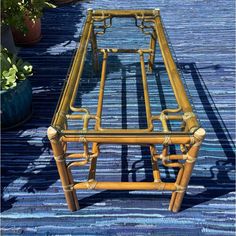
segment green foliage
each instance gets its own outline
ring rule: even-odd
[[[27,62],[23,62],[23,60],[8,52],[9,51],[5,48],[4,47],[1,51],[0,57],[1,63],[1,80],[0,82],[1,86],[1,90],[6,90],[15,87],[20,80],[25,80],[27,77],[32,75],[32,65],[31,65]]]
[[[24,16],[26,15],[33,21],[38,18],[42,17],[43,9],[46,7],[55,7],[54,5],[45,0],[1,0],[1,24],[6,25],[12,26],[21,31],[25,33],[27,32],[27,29],[24,22]]]

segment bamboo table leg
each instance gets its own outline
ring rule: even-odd
[[[160,172],[158,166],[157,160],[155,158],[155,149],[154,145],[150,145],[151,160],[153,172],[153,176],[154,182],[161,182]]]
[[[50,127],[48,129],[48,137],[51,143],[52,148],[53,150],[54,156],[59,174],[62,184],[68,206],[68,207],[71,211],[75,211],[79,209],[79,206],[78,201],[75,190],[73,188],[73,184],[70,180],[70,176],[69,178],[70,173],[68,173],[64,156],[64,152],[62,144],[60,140],[57,132],[54,128]]]
[[[186,189],[188,185],[192,172],[198,153],[201,144],[205,136],[205,130],[201,128],[195,132],[194,137],[196,139],[196,143],[192,146],[188,152],[187,157],[186,164],[185,162],[183,174],[180,182],[180,186],[185,189],[185,190],[178,191],[175,197],[176,198],[171,201],[173,201],[173,205],[171,209],[168,209],[174,212],[178,212],[181,206]]]
[[[92,158],[90,166],[88,180],[90,181],[95,180],[96,170],[96,166],[97,160],[99,153],[100,153],[98,144],[97,143],[93,143],[92,153],[93,151],[93,153],[97,153],[97,155],[96,156]]]

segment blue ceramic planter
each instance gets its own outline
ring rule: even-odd
[[[31,114],[32,110],[32,88],[29,80],[27,78],[26,80],[20,81],[17,85],[17,86],[11,89],[4,91],[0,91],[1,97],[1,126],[3,129],[16,127],[17,126],[21,124],[28,119]]]

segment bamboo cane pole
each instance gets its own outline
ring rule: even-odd
[[[150,48],[152,51],[150,53],[148,61],[148,68],[149,72],[153,73],[152,72],[154,67],[155,56],[156,46],[156,36],[153,32],[153,34],[151,34],[150,44]]]
[[[150,10],[115,10],[94,10],[93,12],[93,16],[96,17],[103,17],[107,16],[114,17],[135,17],[136,15],[147,16],[145,17],[151,16],[149,17],[158,16],[160,14],[160,10],[157,8],[158,9]]]
[[[94,31],[94,27],[92,27],[91,34],[91,43],[93,55],[93,61],[94,71],[97,72],[98,72],[99,68],[98,59],[97,42],[96,35]]]
[[[194,134],[194,135],[196,142],[189,150],[187,156],[188,154],[188,158],[184,166],[184,169],[181,180],[179,181],[181,188],[182,186],[185,190],[187,188],[192,172],[198,153],[201,144],[204,139],[206,134],[204,129],[200,128]],[[182,191],[180,191],[173,195],[171,201],[172,205],[171,203],[169,210],[173,211],[174,212],[178,212],[181,206],[184,195],[186,190]],[[173,204],[172,202],[173,200]]]
[[[152,165],[153,173],[154,182],[161,182],[161,178],[160,173],[158,166],[157,159],[155,159],[155,154],[156,150],[154,146],[155,145],[150,145],[151,161]]]
[[[161,156],[158,157],[162,159],[163,166],[164,165],[166,167],[179,168],[179,169],[175,184],[177,185],[175,186],[180,186],[180,182],[183,175],[184,167],[184,165],[178,162],[173,162],[175,163],[169,162],[170,158],[170,156],[172,156],[174,160],[178,160],[179,156],[181,156],[182,161],[184,158],[184,156],[183,155],[169,155],[168,157],[168,145],[164,145],[163,148],[163,150]],[[172,193],[172,195],[169,206],[169,209],[171,209],[174,203],[174,201],[175,197],[177,193],[176,191]],[[183,189],[179,190],[182,191],[183,191]]]
[[[183,120],[183,116],[179,115],[165,115],[165,119],[168,120]],[[153,116],[152,115],[152,120],[161,120],[161,116],[155,116],[157,115]]]
[[[95,130],[101,129],[101,119],[103,103],[104,90],[105,86],[106,70],[107,66],[107,62],[108,54],[106,50],[104,50],[103,55],[103,60],[102,67],[101,78],[99,94],[97,109],[97,113],[96,115],[99,119],[96,121]]]
[[[153,50],[152,49],[131,49],[115,48],[100,48],[99,47],[98,52],[102,52],[103,54],[104,50],[108,52],[109,53],[139,53],[140,50],[144,53],[149,53],[149,54],[153,52]]]
[[[142,50],[139,51],[140,56],[141,70],[142,76],[143,88],[144,94],[144,98],[146,113],[146,117],[147,121],[148,129],[152,130],[153,129],[153,125],[151,117],[152,117],[150,105],[150,101],[148,91],[148,87],[146,75],[146,72],[144,60],[144,56]]]
[[[83,138],[84,139],[88,142],[93,142],[101,144],[135,144],[139,145],[152,144],[163,144],[167,138],[163,137],[147,136],[142,135],[138,136],[124,135],[125,136],[107,135],[107,136],[100,134],[102,135],[85,135],[80,137],[70,136],[63,136],[62,135],[61,140],[67,142],[81,142]],[[174,144],[187,144],[191,142],[191,140],[190,136],[185,137],[177,136],[170,136],[171,143]]]
[[[97,159],[100,153],[100,149],[98,144],[97,143],[93,143],[93,149],[92,147],[93,153],[97,153],[97,155],[96,156],[92,158],[89,170],[88,180],[90,181],[95,180],[96,170]]]
[[[62,184],[68,206],[68,208],[72,211],[78,210],[79,208],[78,200],[74,189],[73,188],[73,182],[71,182],[71,180],[67,170],[66,165],[64,154],[63,147],[60,140],[59,139],[58,133],[53,127],[49,127],[48,130],[48,137],[50,141],[53,151],[58,171]]]
[[[101,119],[103,102],[104,90],[105,85],[106,71],[108,54],[106,50],[104,50],[103,53],[103,60],[101,76],[100,88],[99,95],[97,112],[96,117],[98,117],[98,119],[96,119],[95,130],[97,130],[101,129]],[[95,180],[96,170],[96,166],[97,160],[100,150],[98,145],[99,144],[94,142],[93,145],[93,152],[99,153],[98,154],[96,157],[92,158],[88,177],[89,181],[94,180]]]
[[[89,32],[92,26],[91,22],[92,20],[92,10],[89,10],[88,13],[82,34],[81,40],[75,56],[74,59],[66,85],[62,93],[60,101],[59,99],[58,111],[55,115],[52,122],[52,126],[57,128],[60,129],[63,127],[63,123],[65,122],[65,114],[68,112],[69,108],[69,104],[70,104],[76,83],[78,84],[78,80],[80,80],[80,77],[78,77],[78,73],[82,70],[85,56],[85,52],[87,48],[87,42],[89,38],[90,37]]]
[[[73,111],[81,111],[81,109],[80,107],[76,107],[74,106],[75,100],[77,96],[77,93],[79,85],[83,70],[85,61],[86,53],[87,53],[87,49],[88,45],[92,30],[92,23],[91,21],[88,30],[87,37],[85,42],[85,46],[84,46],[86,50],[83,50],[83,54],[81,56],[81,60],[78,72],[76,81],[71,98],[70,103],[70,109]]]
[[[176,66],[173,58],[171,54],[170,49],[167,42],[163,28],[161,18],[156,16],[155,21],[155,25],[156,33],[161,51],[164,62],[168,75],[170,81],[177,101],[180,107],[182,108],[183,112],[189,114],[189,116],[187,120],[186,118],[186,123],[188,127],[189,131],[194,130],[199,127],[199,125],[194,114],[191,106],[185,91],[183,84],[181,80]]]
[[[177,188],[174,183],[154,182],[107,182],[88,181],[86,182],[77,183],[74,185],[74,189],[91,189],[100,190],[104,189],[109,190],[156,190],[165,191],[163,190],[171,191],[175,191],[178,189]]]

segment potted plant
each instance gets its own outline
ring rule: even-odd
[[[6,48],[12,53],[16,53],[16,49],[12,34],[11,28],[10,25],[14,24],[12,23],[16,24],[19,20],[21,12],[18,5],[14,2],[10,0],[11,1],[2,0],[1,3],[1,45]],[[13,10],[13,2],[17,8],[14,12]]]
[[[50,3],[45,0],[1,0],[1,11],[2,15],[1,20],[2,25],[7,25],[11,26],[14,39],[16,44],[22,45],[26,45],[33,44],[37,42],[41,39],[41,17],[43,13],[43,9],[46,7],[54,7],[54,5]]]
[[[4,47],[1,51],[1,82],[0,80],[1,88],[0,92],[1,96],[1,123],[2,129],[10,128],[15,127],[20,124],[27,120],[30,116],[32,111],[32,90],[30,82],[27,77],[32,75],[32,65],[26,62],[12,54]]]

